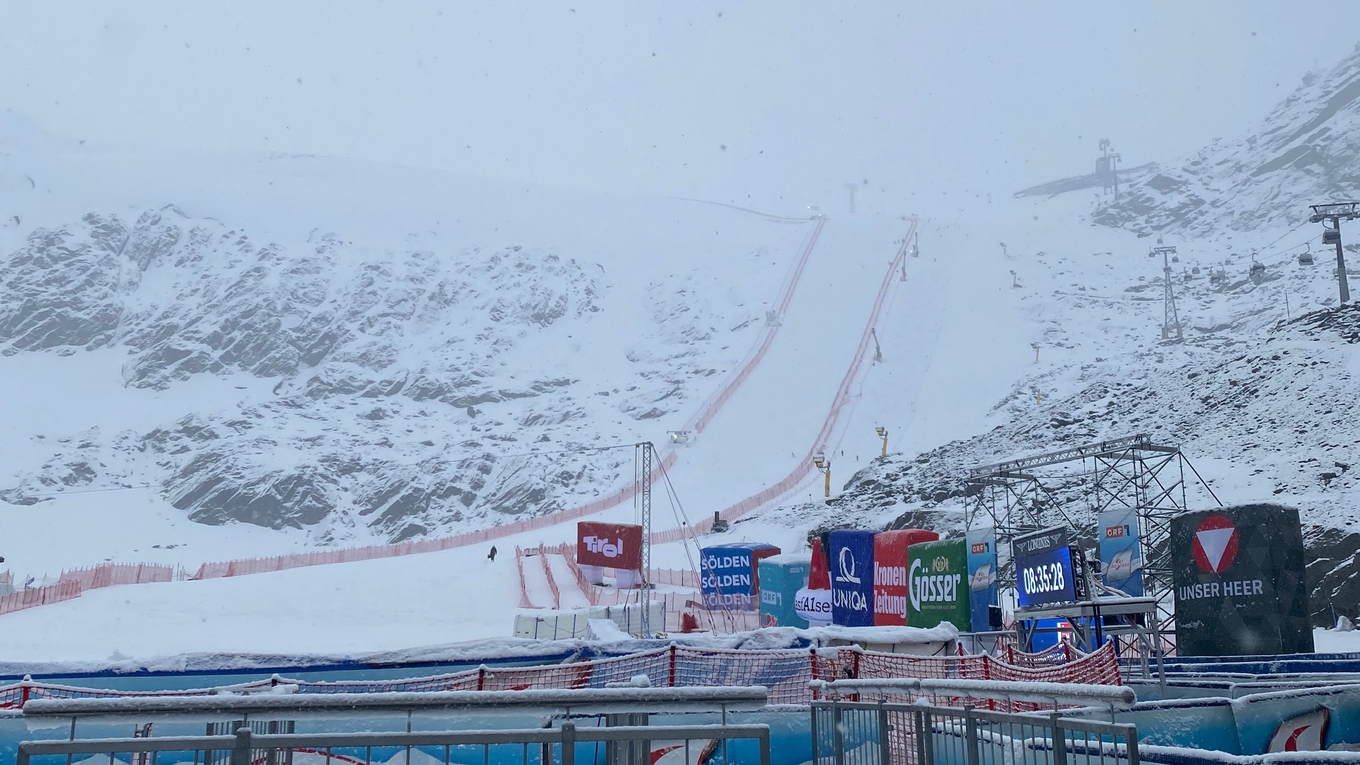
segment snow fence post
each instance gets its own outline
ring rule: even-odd
[[[814,681],[819,680],[819,675],[817,657],[817,650],[816,646],[812,646],[809,650],[811,679]],[[812,700],[817,701],[819,698],[818,690],[814,687],[812,690]]]
[[[1052,724],[1053,760],[1053,765],[1067,765],[1067,757],[1065,737],[1064,731],[1059,722],[1059,713],[1055,710],[1051,715]]]
[[[967,765],[981,765],[976,717],[973,716],[973,705],[966,705],[964,709],[965,723],[965,741]],[[1060,761],[1055,756],[1054,765],[1065,765],[1065,761]]]
[[[576,727],[573,721],[564,721],[561,725],[561,736],[562,744],[561,765],[574,765],[575,761],[574,753],[574,749],[576,737]]]
[[[677,646],[673,641],[669,646],[668,671],[668,687],[672,688],[676,687],[676,678]]]
[[[477,690],[481,691],[485,689],[486,665],[484,664],[479,666],[477,678]]]
[[[230,765],[251,765],[251,728],[244,726],[236,730],[236,738],[230,756]]]

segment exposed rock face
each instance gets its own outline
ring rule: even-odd
[[[41,469],[0,490],[0,500],[28,505],[67,487],[153,482],[170,502],[196,521],[313,529],[317,540],[396,539],[493,523],[506,516],[547,513],[594,496],[631,472],[630,453],[528,454],[628,439],[628,423],[661,417],[707,392],[696,387],[741,356],[745,334],[757,331],[756,309],[699,300],[688,283],[651,285],[652,323],[635,327],[636,349],[624,379],[581,381],[535,350],[604,321],[602,267],[512,245],[498,250],[373,252],[357,249],[333,235],[314,235],[305,250],[255,242],[246,232],[169,207],[128,222],[92,212],[76,224],[34,231],[20,249],[0,259],[0,353],[75,353],[100,349],[126,349],[123,385],[155,393],[206,383],[209,397],[187,409],[166,412],[163,424],[146,432],[88,433],[37,447],[56,452]]]

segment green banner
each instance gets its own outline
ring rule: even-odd
[[[970,607],[967,568],[967,546],[964,538],[914,544],[909,547],[907,556],[908,578],[908,601],[907,624],[913,627],[931,628],[947,621],[951,623],[961,632],[971,631]]]

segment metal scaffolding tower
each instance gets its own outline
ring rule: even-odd
[[[1014,573],[1009,554],[1010,542],[1017,536],[1054,525],[1066,525],[1079,534],[1094,536],[1094,525],[1100,512],[1122,508],[1132,509],[1138,519],[1143,554],[1145,587],[1159,598],[1168,598],[1172,587],[1169,554],[1170,519],[1187,509],[1187,467],[1192,478],[1218,506],[1222,505],[1178,447],[1153,444],[1148,434],[1139,434],[972,468],[966,472],[967,522],[971,529],[981,516],[995,527],[1000,568],[998,578],[1004,586],[1014,587]],[[1090,522],[1077,524],[1037,473],[1035,469],[1082,461],[1083,472],[1061,476],[1081,478],[1091,513]]]

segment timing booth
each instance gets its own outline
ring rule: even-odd
[[[1156,662],[1158,676],[1162,675],[1162,654],[1159,636],[1160,628],[1156,598],[1128,596],[1118,592],[1104,595],[1092,592],[1088,577],[1089,570],[1081,546],[1072,544],[1066,527],[1053,527],[1015,537],[1012,544],[1012,557],[1015,566],[1017,606],[1015,613],[1017,634],[1022,651],[1033,652],[1045,646],[1042,638],[1052,634],[1055,643],[1059,632],[1066,632],[1074,647],[1085,652],[1095,650],[1110,637],[1129,636],[1139,648],[1139,667],[1145,677],[1150,676],[1152,660]]]

